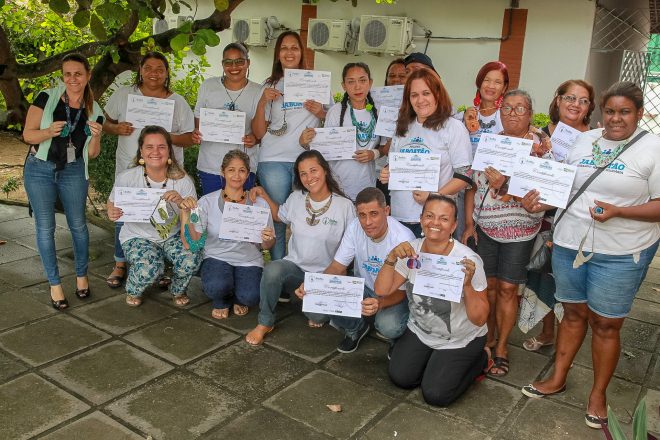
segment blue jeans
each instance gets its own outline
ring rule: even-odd
[[[274,326],[276,317],[275,310],[280,296],[282,292],[290,293],[292,299],[297,298],[293,293],[304,281],[304,271],[291,261],[280,259],[267,264],[264,269],[260,284],[260,296],[258,322],[259,324],[270,327]],[[306,314],[311,321],[320,322],[325,322],[329,320],[324,315],[316,314]]]
[[[119,222],[115,222],[114,248],[114,258],[115,262],[126,262],[126,258],[120,242],[119,237],[121,230],[124,224],[124,222],[117,221]]]
[[[657,242],[635,255],[631,254],[623,255],[610,255],[585,252],[585,255],[594,255],[591,259],[578,268],[573,268],[573,262],[578,252],[555,244],[552,249],[552,263],[553,273],[556,283],[555,297],[557,301],[568,303],[586,303],[591,310],[601,316],[608,318],[623,318],[629,313],[635,296],[648,271],[649,266],[658,249],[660,241]]]
[[[260,162],[257,172],[259,181],[271,199],[281,206],[292,192],[293,176],[293,169],[294,163],[288,162]],[[285,256],[286,248],[286,224],[275,221],[274,227],[276,235],[276,243],[270,251],[272,260],[277,260],[281,259]]]
[[[198,177],[199,177],[202,189],[202,196],[216,191],[225,188],[225,180],[223,176],[204,172],[198,170]],[[244,190],[250,190],[256,183],[256,173],[250,172],[246,181],[244,185]]]
[[[81,278],[87,275],[89,255],[89,236],[86,220],[86,200],[88,188],[88,182],[85,178],[85,167],[84,160],[80,157],[76,162],[68,163],[61,171],[55,171],[55,163],[41,160],[30,154],[26,160],[24,170],[24,183],[34,215],[36,230],[36,243],[48,281],[50,285],[57,285],[61,284],[57,263],[54,237],[55,227],[55,203],[58,195],[62,203],[68,226],[72,236],[76,275]]]
[[[375,316],[374,324],[377,331],[386,338],[392,341],[400,337],[406,329],[409,314],[408,303],[404,297],[404,300],[395,305],[379,310]],[[359,337],[359,333],[365,322],[365,318],[355,318],[340,316],[311,314],[305,313],[307,317],[317,322],[330,321],[331,325],[344,333],[348,337],[355,340]],[[364,289],[364,298],[375,298],[377,297],[373,290],[365,286]],[[323,319],[317,320],[320,315]]]
[[[233,303],[251,307],[259,304],[260,294],[259,290],[263,269],[257,266],[233,266],[223,261],[213,258],[207,258],[202,262],[201,271],[201,279],[204,293],[213,301],[213,307],[216,309],[222,309],[230,307]]]

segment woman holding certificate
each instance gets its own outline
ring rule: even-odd
[[[103,120],[102,111],[95,101],[89,82],[91,75],[90,66],[86,58],[78,54],[69,54],[62,59],[61,69],[64,83],[40,93],[29,108],[23,133],[24,139],[30,146],[24,169],[24,184],[34,216],[36,231],[36,243],[49,284],[52,306],[59,311],[68,307],[59,275],[54,237],[55,225],[55,205],[57,198],[61,200],[72,237],[75,260],[76,283],[75,294],[81,299],[89,297],[90,293],[87,271],[88,267],[88,248],[89,236],[85,216],[88,185],[88,159],[97,157],[100,152],[100,139]]]
[[[541,129],[551,137],[560,122],[575,130],[575,133],[588,131],[591,115],[595,107],[595,96],[593,87],[584,80],[566,80],[557,88],[549,108],[549,113],[551,121],[547,126]],[[556,302],[554,296],[556,287],[552,273],[529,272],[526,288],[534,292],[551,310],[543,318],[543,324],[541,333],[524,341],[523,348],[529,351],[537,351],[543,347],[551,345],[555,342],[555,315],[553,308]],[[541,229],[541,233],[551,229],[556,209],[552,209],[546,212]]]
[[[230,151],[238,149],[246,152],[250,158],[250,169],[256,172],[258,160],[257,138],[252,134],[251,121],[254,114],[254,104],[261,95],[261,86],[247,78],[250,62],[247,49],[239,43],[231,43],[224,48],[222,61],[223,77],[208,78],[200,87],[194,112],[196,129],[193,133],[193,142],[200,144],[197,167],[202,189],[204,195],[214,192],[224,187],[224,179],[219,170],[224,157]],[[204,109],[218,109],[229,112],[240,112],[245,113],[244,124],[244,134],[241,145],[223,141],[205,140],[200,129],[200,119],[203,113],[211,113]],[[246,189],[250,189],[255,184],[256,174],[252,171],[246,181]]]
[[[589,427],[601,429],[601,422],[607,423],[607,406],[606,391],[620,356],[620,331],[638,290],[658,249],[660,232],[660,137],[641,130],[638,125],[644,114],[644,94],[638,86],[630,82],[620,82],[612,85],[601,97],[603,128],[581,133],[565,161],[578,167],[571,194],[572,204],[556,216],[552,252],[552,267],[556,282],[556,299],[563,304],[564,316],[559,326],[553,372],[547,379],[525,386],[521,391],[529,397],[538,398],[565,391],[570,367],[590,327],[593,370],[593,383],[586,407],[585,422]],[[531,212],[541,212],[549,207],[539,203],[539,193],[531,190],[523,199],[524,206]]]
[[[273,219],[291,227],[291,234],[288,244],[289,252],[284,259],[273,261],[264,268],[260,286],[260,311],[258,317],[258,324],[245,338],[250,345],[260,345],[266,335],[274,329],[276,305],[282,292],[292,293],[303,283],[305,272],[320,273],[332,262],[347,226],[355,217],[355,208],[352,202],[344,195],[333,177],[328,163],[317,150],[308,150],[299,155],[294,165],[295,176],[294,183],[295,190],[287,199],[283,205],[279,205],[268,196],[263,189],[258,187],[256,193],[266,200],[272,211]],[[320,327],[325,323],[309,320],[309,327]]]
[[[330,160],[330,166],[341,188],[350,199],[354,200],[359,192],[366,187],[372,187],[376,184],[375,161],[382,155],[378,149],[380,137],[374,134],[377,118],[377,113],[373,100],[369,91],[373,83],[369,68],[366,64],[360,62],[346,64],[343,69],[342,76],[342,86],[345,92],[341,102],[331,107],[327,113],[324,127],[343,127],[350,117],[350,122],[356,129],[355,142],[357,147],[353,159],[337,160]],[[300,136],[300,144],[308,149],[316,134],[314,128],[306,128]]]
[[[451,101],[440,79],[430,69],[420,69],[411,73],[406,82],[403,99],[397,122],[395,136],[392,140],[389,152],[389,166],[382,169],[380,178],[383,183],[390,183],[390,189],[392,216],[408,227],[417,237],[421,237],[422,228],[419,219],[423,205],[430,192],[410,189],[394,189],[389,177],[394,153],[406,153],[400,157],[409,157],[431,155],[440,155],[438,184],[433,183],[433,190],[445,195],[453,196],[471,184],[471,179],[466,176],[472,161],[471,147],[468,134],[463,124],[451,117],[452,107]]]
[[[125,213],[132,216],[135,212],[124,212],[120,206],[124,206],[124,199],[118,198],[124,194],[130,194],[126,203],[140,196],[149,197],[149,207],[130,205],[131,211],[149,211],[148,219],[139,218],[140,221],[126,221],[121,230],[119,238],[129,266],[129,271],[126,286],[126,304],[135,307],[141,305],[143,292],[163,274],[166,259],[172,264],[173,277],[169,288],[176,306],[182,307],[190,303],[186,291],[190,280],[199,267],[201,252],[192,252],[184,247],[180,235],[182,228],[179,218],[180,206],[185,199],[196,198],[194,183],[181,167],[175,157],[170,135],[164,128],[157,126],[148,126],[142,129],[138,138],[138,151],[134,160],[134,166],[123,172],[117,177],[107,204],[108,217],[113,221],[121,220]],[[150,200],[154,200],[153,207]]]
[[[457,211],[455,201],[445,196],[431,194],[425,202],[420,219],[425,238],[401,243],[389,252],[375,281],[374,289],[377,295],[386,296],[396,292],[403,284],[407,293],[410,311],[406,332],[395,342],[391,355],[388,374],[395,385],[408,389],[420,386],[425,401],[432,405],[447,406],[460,397],[488,365],[488,355],[485,349],[489,305],[485,294],[487,283],[481,258],[466,246],[453,239],[452,235],[456,227]],[[446,289],[440,294],[457,295],[458,301],[449,301],[415,286],[416,279],[422,275],[427,261],[439,256],[445,267],[454,267]]]
[[[477,252],[484,262],[485,271],[488,278],[488,293],[491,309],[488,326],[488,346],[495,348],[494,365],[489,371],[489,375],[500,377],[506,375],[509,370],[507,341],[516,320],[518,308],[518,286],[527,281],[527,269],[534,240],[540,229],[543,213],[530,214],[523,208],[520,198],[507,195],[508,178],[493,167],[487,166],[483,172],[474,172],[476,186],[466,194],[465,206],[466,222],[463,243],[471,239],[475,240]],[[521,90],[511,90],[505,94],[500,111],[502,116],[503,130],[500,134],[512,138],[519,138],[529,140],[530,155],[552,159],[551,147],[548,135],[530,125],[533,112],[530,95]]]
[[[142,57],[134,85],[121,87],[112,93],[105,107],[106,120],[103,127],[104,132],[119,136],[116,154],[115,179],[122,172],[132,166],[136,153],[140,131],[130,122],[126,120],[129,112],[129,102],[133,100],[132,96],[156,98],[174,102],[172,122],[170,127],[165,127],[170,134],[174,147],[174,156],[179,164],[183,164],[183,148],[193,146],[192,133],[194,126],[194,117],[190,107],[183,97],[169,89],[170,79],[169,65],[165,56],[157,52],[149,52]],[[119,240],[120,233],[123,222],[116,222],[115,227],[115,266],[106,281],[109,287],[114,288],[120,287],[127,276],[126,267],[126,259]],[[166,287],[170,279],[166,279],[161,287]]]
[[[255,136],[261,140],[259,155],[258,176],[261,185],[277,204],[283,204],[291,193],[294,176],[293,165],[300,153],[304,151],[299,142],[300,133],[306,128],[318,127],[325,116],[324,104],[314,101],[308,101],[304,103],[284,102],[284,69],[305,69],[304,48],[299,34],[293,31],[285,31],[280,34],[276,41],[271,75],[265,82],[261,97],[258,101],[252,123],[252,130]],[[285,239],[286,227],[283,223],[275,222],[276,243],[271,252],[272,260],[284,258],[286,248]]]
[[[224,189],[215,191],[202,197],[198,202],[192,197],[188,197],[181,203],[184,228],[184,246],[196,252],[203,247],[204,257],[201,268],[201,279],[204,293],[213,301],[212,317],[216,319],[226,319],[229,315],[229,309],[233,304],[233,313],[238,316],[247,315],[249,307],[257,305],[259,301],[259,288],[264,263],[261,249],[269,249],[276,242],[271,218],[268,224],[261,232],[261,243],[257,243],[219,238],[223,221],[223,213],[228,203],[259,206],[268,210],[269,206],[264,199],[258,197],[253,204],[243,187],[250,176],[250,157],[241,150],[232,150],[225,155],[222,161],[221,172],[226,183]]]

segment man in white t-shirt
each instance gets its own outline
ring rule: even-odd
[[[375,327],[380,334],[391,341],[395,340],[405,331],[409,313],[405,291],[400,290],[387,297],[378,297],[373,290],[375,279],[388,253],[401,242],[414,240],[414,235],[411,231],[389,215],[390,209],[386,204],[384,194],[377,188],[370,187],[362,190],[356,197],[356,203],[358,218],[352,221],[345,230],[343,238],[332,262],[323,272],[327,274],[345,275],[350,264],[354,262],[354,275],[365,279],[364,298],[362,302],[362,316],[375,316]],[[353,318],[337,316],[326,316],[333,326],[346,335],[337,348],[341,353],[350,353],[356,350],[361,340],[369,331],[370,327],[364,318]],[[302,299],[304,295],[304,284],[296,290],[296,295]],[[311,319],[318,320],[319,314],[307,316]]]

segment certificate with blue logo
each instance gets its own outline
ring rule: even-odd
[[[533,143],[531,140],[507,136],[483,133],[480,138],[471,168],[474,170],[483,171],[489,166],[494,168],[506,176],[511,176],[516,157],[521,154],[529,155],[532,149]]]
[[[284,101],[288,103],[293,102],[303,103],[308,100],[312,100],[320,103],[324,105],[328,103],[331,97],[331,73],[326,71],[319,71],[296,69],[285,69],[284,74]]]
[[[398,112],[403,100],[404,85],[397,85],[395,86],[372,87],[370,91],[372,97],[376,106],[381,113],[383,106],[396,108]]]
[[[306,272],[304,282],[303,312],[319,313],[319,314],[343,316],[358,318],[361,317],[361,302],[363,298],[364,288],[364,279],[353,277],[324,274]]]
[[[116,187],[114,190],[114,206],[122,209],[122,216],[116,221],[124,222],[149,223],[156,207],[160,201],[162,197],[169,189],[157,188],[125,187]]]
[[[315,137],[310,143],[310,148],[319,151],[327,161],[338,160],[352,160],[356,150],[356,129],[353,125],[349,127],[341,127],[315,128]]]
[[[257,243],[262,243],[261,234],[263,230],[268,224],[270,213],[269,209],[251,205],[245,205],[237,203],[225,202],[223,210],[222,221],[219,230],[219,238],[229,240]]]
[[[389,154],[389,166],[390,176],[388,185],[390,190],[407,190],[428,191],[437,192],[439,187],[441,154],[396,153]]]
[[[541,203],[564,209],[569,199],[577,170],[576,166],[541,158],[521,155],[517,158],[509,185],[508,194],[524,197],[530,190],[539,190]]]
[[[460,302],[462,297],[465,274],[463,271],[464,266],[461,262],[462,258],[452,257],[426,253],[419,253],[417,260],[418,261],[413,288],[413,294],[422,295],[454,302]]]
[[[160,126],[169,132],[172,131],[175,103],[173,99],[165,99],[129,94],[127,98],[126,121],[132,123],[134,128],[141,128],[152,125]]]
[[[245,129],[246,113],[239,111],[232,111],[223,109],[201,108],[199,124],[199,129],[202,134],[203,140],[206,141],[233,144],[243,144],[242,139],[245,133]]]

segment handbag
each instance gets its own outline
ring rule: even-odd
[[[554,230],[561,219],[570,207],[595,179],[599,175],[608,167],[597,168],[595,172],[587,179],[567,204],[566,208],[561,212],[555,221],[551,229],[538,234],[534,245],[534,249],[538,249],[533,254],[526,268],[528,271],[543,272],[549,272],[551,261],[551,250],[553,234]],[[630,147],[647,134],[647,131],[643,130],[627,143],[621,151],[610,161],[613,162]]]

